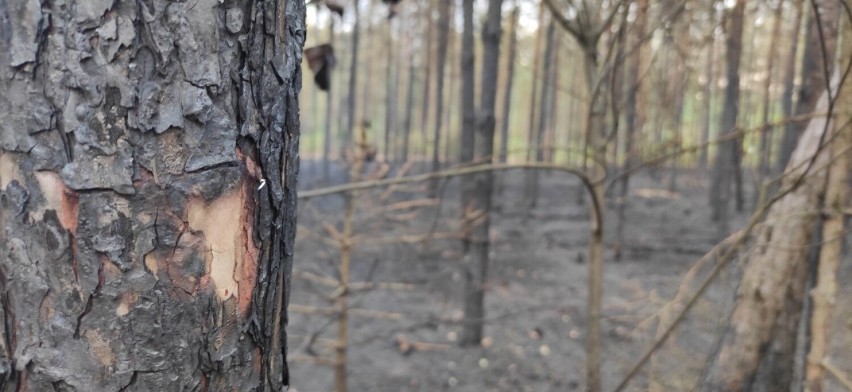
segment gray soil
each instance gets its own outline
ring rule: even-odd
[[[460,331],[461,308],[460,241],[448,239],[377,245],[366,243],[381,238],[449,232],[458,228],[458,180],[447,182],[440,205],[399,211],[417,212],[394,219],[392,214],[371,215],[370,211],[400,201],[426,198],[425,185],[402,187],[388,196],[383,190],[363,191],[358,197],[354,234],[364,239],[353,254],[352,281],[409,283],[402,289],[380,289],[358,292],[351,297],[351,308],[385,312],[377,314],[352,313],[348,366],[349,391],[563,391],[584,390],[587,274],[588,204],[577,204],[578,181],[561,173],[543,173],[538,207],[528,214],[523,207],[524,172],[502,173],[503,191],[494,195],[499,210],[493,215],[491,235],[493,255],[486,294],[487,322],[482,346],[462,349],[455,341]],[[688,271],[718,240],[707,206],[707,178],[699,172],[679,172],[677,192],[666,192],[668,178],[656,180],[644,173],[632,180],[628,205],[623,258],[616,262],[611,250],[606,254],[604,316],[604,390],[612,390],[660,331],[659,321],[671,319],[679,307],[667,306],[680,289],[691,295],[712,265],[699,266],[690,283],[684,284]],[[305,314],[305,307],[334,307],[328,298],[335,289],[303,278],[305,273],[336,278],[339,251],[330,243],[323,222],[342,230],[342,196],[330,196],[300,202],[297,247],[290,325],[292,392],[321,392],[334,390],[334,371],[331,366],[312,363],[314,358],[333,358],[337,323],[327,315]],[[692,390],[723,328],[734,294],[742,260],[738,260],[719,277],[666,344],[627,390],[647,390],[651,381],[668,391]],[[842,300],[838,302],[833,364],[852,374],[852,345],[852,305]],[[324,186],[319,163],[304,160],[300,188],[312,189]],[[851,263],[846,263],[840,277],[842,298],[850,298]],[[610,200],[605,228],[611,245],[615,230],[615,202]],[[742,227],[747,213],[734,213],[733,229]],[[343,182],[342,172],[337,168],[332,183]],[[831,378],[827,390],[842,390]],[[317,336],[313,344],[306,344],[306,336]]]

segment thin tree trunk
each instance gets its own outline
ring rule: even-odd
[[[825,58],[828,69],[832,67],[837,43],[837,25],[839,16],[842,12],[836,1],[830,0],[816,0],[816,4],[818,8],[823,29],[821,35],[818,30],[813,6],[809,8],[811,14],[808,20],[804,48],[803,63],[801,69],[801,84],[798,91],[799,98],[794,110],[794,117],[803,116],[812,112],[818,98],[827,85],[824,69],[822,47],[826,48]],[[807,121],[798,121],[786,123],[779,163],[779,168],[785,168],[792,152],[796,146],[796,142]],[[825,41],[820,44],[821,36]]]
[[[775,11],[771,38],[767,56],[766,79],[764,82],[762,117],[763,128],[761,132],[759,144],[759,177],[757,182],[758,186],[769,174],[769,168],[772,143],[771,144],[773,127],[769,125],[772,104],[770,91],[775,61],[777,54],[777,39],[780,35],[783,16],[783,2],[778,2]]]
[[[555,26],[552,21],[547,24],[545,43],[545,51],[543,60],[541,97],[538,112],[539,118],[537,124],[537,129],[531,131],[532,137],[530,143],[534,157],[537,162],[542,162],[544,159],[544,138],[547,125],[548,107],[551,87],[553,82],[551,79],[552,75],[553,44],[555,31]],[[539,187],[539,170],[531,170],[526,176],[525,197],[527,208],[534,209],[537,203]]]
[[[711,127],[713,120],[712,106],[713,100],[714,86],[716,81],[714,69],[715,59],[715,50],[716,44],[715,33],[711,32],[710,35],[708,52],[705,65],[705,76],[706,82],[703,92],[703,115],[702,122],[701,143],[707,147],[701,148],[700,152],[699,163],[702,168],[707,168],[709,160],[709,146],[706,146],[710,138]],[[715,14],[715,8],[711,7],[711,13]],[[711,25],[713,25],[712,21],[716,19],[711,17]]]
[[[474,153],[474,145],[476,118],[475,99],[475,69],[473,19],[473,0],[463,0],[462,4],[463,22],[463,29],[461,45],[461,115],[460,140],[459,147],[460,151],[459,164],[466,165],[473,161]],[[461,184],[462,230],[463,234],[462,245],[466,254],[471,244],[470,234],[472,229],[469,209],[471,200],[471,193],[473,189],[473,182],[467,177],[460,178]]]
[[[436,67],[437,71],[436,78],[434,133],[433,145],[432,172],[440,171],[441,133],[443,121],[444,95],[444,80],[448,47],[449,27],[449,20],[450,0],[438,0],[439,13],[438,24],[438,34]],[[431,182],[430,193],[434,198],[437,192],[439,183],[437,179]]]
[[[355,19],[351,34],[352,36],[351,60],[349,70],[349,91],[347,103],[347,132],[345,142],[342,147],[343,151],[350,147],[353,141],[355,126],[356,100],[357,92],[358,58],[360,28],[359,1],[355,0],[353,3],[354,17]],[[342,156],[346,156],[343,152]]]
[[[533,58],[532,81],[530,96],[530,108],[528,114],[528,126],[526,130],[527,142],[526,161],[531,161],[535,155],[537,146],[535,145],[536,125],[536,116],[539,106],[537,103],[537,98],[540,75],[539,73],[541,57],[543,28],[538,28],[536,33],[535,46]],[[532,208],[534,204],[530,198],[532,193],[531,188],[534,184],[529,179],[533,171],[528,170],[525,176],[525,185],[524,192],[525,198],[524,205],[528,212]],[[545,9],[543,5],[540,5],[537,26],[545,26]]]
[[[517,28],[520,10],[516,5],[512,12],[511,17],[509,36],[509,44],[506,69],[506,80],[503,98],[500,138],[501,141],[499,149],[499,162],[503,163],[507,162],[508,156],[509,132],[510,124],[511,106],[513,82],[515,70],[515,66],[517,47]]]
[[[401,153],[401,161],[406,164],[409,160],[410,140],[412,122],[412,118],[414,102],[414,95],[416,74],[416,70],[413,61],[409,65],[405,109],[405,116],[403,122],[403,129]]]
[[[647,17],[648,0],[638,0],[637,5],[637,14],[634,29],[634,45],[638,45],[630,58],[630,62],[627,71],[627,87],[624,110],[625,114],[625,158],[623,168],[625,173],[633,166],[637,160],[635,145],[637,135],[641,133],[641,120],[639,112],[638,94],[641,89],[640,70],[642,62],[642,55],[643,49],[642,40],[645,34],[645,28]],[[625,215],[629,191],[629,174],[625,174],[620,181],[619,196],[617,202],[617,215],[615,249],[614,255],[616,260],[621,259],[624,240]]]
[[[332,93],[334,87],[334,83],[329,83],[326,95],[325,119],[323,149],[323,178],[326,183],[330,183],[331,179],[330,168],[332,141],[332,136],[333,108],[334,96]],[[329,26],[329,44],[334,45],[334,32],[335,20],[333,15],[330,15]]]
[[[478,345],[482,341],[485,314],[484,303],[484,292],[489,261],[490,242],[489,238],[491,209],[492,205],[493,174],[490,170],[474,175],[474,186],[471,196],[471,207],[482,214],[481,221],[473,228],[472,240],[464,261],[465,291],[464,309],[465,321],[460,340],[462,345]],[[495,109],[497,98],[496,90],[499,70],[502,0],[489,0],[487,15],[482,32],[483,52],[481,91],[480,95],[481,103],[476,130],[475,154],[477,158],[486,162],[490,161],[494,151]]]
[[[788,299],[788,290],[804,279],[800,266],[806,262],[810,237],[819,216],[818,209],[825,190],[826,171],[825,166],[829,161],[829,151],[820,145],[827,121],[824,117],[812,120],[789,164],[782,189],[799,186],[776,202],[770,209],[765,220],[765,225],[756,236],[757,240],[743,274],[732,315],[718,351],[708,364],[701,386],[701,391],[739,391],[750,390],[766,347],[773,339],[773,330],[777,330],[777,322]],[[820,108],[827,109],[827,98],[824,94]],[[797,325],[798,317],[789,323]]]
[[[398,76],[394,65],[396,52],[394,49],[395,44],[393,38],[395,34],[394,29],[394,20],[389,20],[387,28],[387,37],[386,50],[387,48],[386,77],[385,123],[384,146],[383,157],[385,162],[391,162],[391,144],[392,136],[395,131],[395,112],[397,96],[396,95],[396,85],[398,81]]]
[[[427,21],[427,28],[425,33],[426,51],[423,57],[425,64],[425,69],[424,71],[425,79],[422,87],[423,91],[420,125],[420,129],[422,137],[421,140],[423,151],[423,156],[425,160],[428,145],[427,136],[428,123],[429,119],[431,90],[432,85],[431,81],[432,71],[434,25],[433,8],[436,1],[440,2],[442,0],[426,0],[425,14]]]
[[[288,384],[286,324],[295,231],[296,181],[298,172],[300,63],[305,27],[305,2],[290,2],[280,8],[264,7],[253,1],[225,6],[216,1],[203,1],[189,7],[143,2],[94,2],[76,7],[50,2],[3,2],[3,27],[0,42],[0,113],[7,114],[0,129],[0,314],[0,363],[4,364],[0,384],[2,391],[103,390],[231,390],[282,391]],[[289,29],[267,24],[286,19]],[[146,41],[155,30],[157,46]],[[227,23],[209,23],[227,14]],[[240,75],[239,80],[224,79],[222,75]],[[260,115],[278,110],[275,116]]]
[[[782,111],[785,120],[794,116],[794,109],[793,96],[795,88],[795,73],[798,48],[800,40],[799,37],[801,32],[805,0],[795,0],[796,6],[795,20],[792,28],[790,32],[790,39],[792,43],[786,59],[786,67],[784,73],[784,88],[781,101]],[[786,164],[794,148],[797,139],[792,124],[785,124],[784,130],[777,160],[776,161],[776,172],[782,171]]]
[[[728,83],[726,87],[724,108],[722,119],[722,132],[726,135],[731,135],[736,131],[739,99],[739,71],[745,4],[745,0],[738,0],[728,16],[730,24],[727,28],[726,45],[727,76]],[[718,223],[718,237],[725,236],[729,228],[729,203],[733,177],[736,175],[739,154],[738,137],[720,144],[714,169],[710,192],[712,219]]]

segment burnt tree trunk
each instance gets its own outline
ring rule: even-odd
[[[726,33],[726,75],[728,82],[726,87],[722,120],[722,129],[723,135],[733,135],[736,131],[739,97],[739,68],[741,53],[743,24],[745,5],[745,0],[738,0],[728,16],[729,22]],[[712,215],[712,219],[718,223],[718,232],[720,237],[724,236],[728,230],[729,205],[733,181],[739,166],[739,136],[720,143],[713,173],[710,191],[710,200]]]
[[[464,259],[464,307],[465,321],[460,340],[461,345],[480,345],[483,334],[485,312],[484,305],[484,296],[489,258],[490,243],[489,238],[493,183],[493,172],[487,171],[473,175],[470,207],[482,216],[472,229],[471,240]],[[482,32],[483,56],[480,101],[480,111],[476,117],[475,152],[476,158],[490,163],[494,145],[495,115],[497,81],[499,70],[502,0],[489,0],[489,5]]]
[[[547,127],[548,105],[553,82],[551,72],[554,48],[555,24],[551,21],[548,22],[545,37],[545,44],[542,73],[542,81],[540,93],[541,94],[538,113],[539,118],[535,130],[531,129],[530,132],[531,137],[530,142],[532,156],[536,162],[542,162],[544,159],[544,151],[545,147],[544,138]],[[529,170],[525,176],[525,204],[530,211],[536,207],[539,190],[539,170]]]
[[[238,390],[281,391],[288,383],[285,331],[295,232],[296,181],[298,170],[300,63],[305,34],[305,3],[300,1],[191,2],[77,2],[76,6],[32,0],[1,3],[0,18],[9,24],[0,29],[0,112],[10,114],[0,125],[0,291],[4,331],[0,336],[0,390]]]

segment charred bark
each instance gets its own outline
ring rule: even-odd
[[[278,391],[288,384],[285,332],[295,232],[296,180],[298,170],[300,63],[305,34],[305,2],[291,1],[110,2],[77,2],[75,6],[35,0],[0,4],[0,17],[11,29],[0,29],[0,112],[16,114],[0,123],[0,277],[4,325],[2,390],[52,390],[57,384],[69,390],[241,390]]]

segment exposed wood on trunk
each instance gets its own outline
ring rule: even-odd
[[[281,391],[290,382],[286,362],[286,326],[295,233],[296,187],[300,127],[298,94],[301,87],[301,55],[305,37],[305,2],[222,2],[202,0],[193,4],[156,2],[86,2],[73,7],[60,3],[31,1],[3,4],[1,17],[15,33],[0,31],[0,113],[15,113],[0,124],[0,161],[11,162],[14,174],[0,173],[0,287],[5,323],[3,362],[2,390],[236,390]]]

